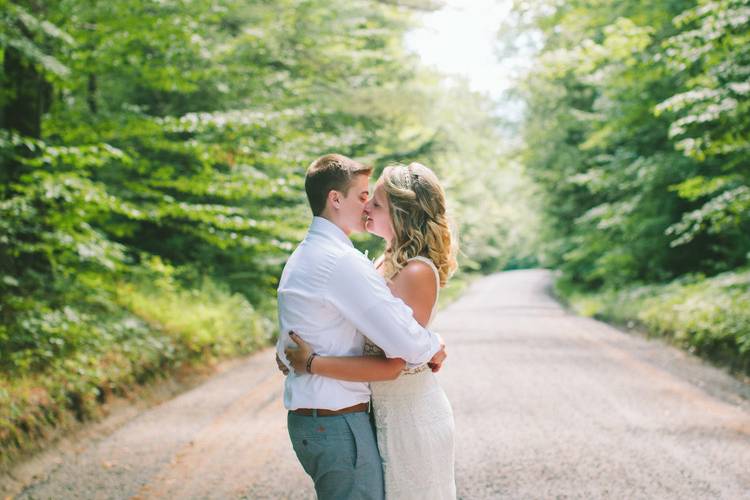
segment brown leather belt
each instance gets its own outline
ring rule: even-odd
[[[337,410],[317,409],[317,415],[320,416],[333,416],[358,412],[367,412],[369,408],[369,403],[362,403]],[[312,416],[314,411],[316,410],[307,408],[299,408],[301,409],[291,410],[292,413],[305,416]]]

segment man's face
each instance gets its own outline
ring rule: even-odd
[[[341,223],[348,229],[347,233],[365,231],[364,218],[364,208],[369,196],[369,175],[359,174],[352,179],[347,195],[342,197],[339,211],[341,218]]]

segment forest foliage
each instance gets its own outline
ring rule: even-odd
[[[750,373],[750,325],[748,321],[750,238],[750,3],[746,0],[673,0],[662,2],[564,0],[551,2],[517,2],[503,38],[535,42],[532,69],[519,81],[516,91],[525,103],[523,163],[540,193],[545,263],[563,272],[556,289],[579,311],[646,330],[741,372]]]
[[[750,5],[746,0],[641,2],[598,0],[593,2],[572,0],[559,2],[516,2],[511,32],[535,33],[538,46],[532,69],[516,88],[526,104],[524,164],[542,192],[548,264],[564,271],[566,279],[588,288],[615,287],[636,282],[664,281],[691,273],[717,274],[747,265],[750,249]]]
[[[258,0],[108,0],[0,0],[0,163],[0,444],[4,458],[69,422],[90,418],[109,397],[184,366],[246,353],[269,343],[274,334],[275,288],[283,264],[311,220],[302,185],[305,167],[318,155],[336,151],[373,165],[378,173],[387,163],[419,161],[434,169],[444,183],[461,245],[461,268],[484,272],[543,263],[564,273],[558,289],[577,294],[599,291],[595,309],[605,316],[627,321],[617,310],[694,348],[746,368],[750,344],[746,313],[750,246],[750,4],[748,0],[590,1],[517,1],[501,35],[512,52],[514,42],[533,46],[530,67],[511,96],[525,104],[518,132],[488,98],[425,67],[405,48],[404,37],[419,13],[441,4],[430,0]],[[374,252],[383,246],[376,239],[358,237],[355,244]]]
[[[80,1],[0,0],[0,57],[1,67],[0,120],[0,445],[5,451],[26,448],[56,425],[97,415],[100,403],[139,384],[185,365],[246,353],[269,343],[275,331],[275,287],[284,262],[304,233],[311,216],[304,197],[303,174],[311,159],[336,151],[374,165],[379,172],[387,163],[419,161],[433,168],[445,182],[463,249],[463,268],[487,271],[533,259],[532,238],[509,225],[526,185],[516,179],[517,164],[505,151],[493,105],[458,81],[448,86],[404,48],[404,34],[414,23],[414,15],[439,3],[417,0],[403,3],[365,0],[288,0],[247,2],[243,0],[136,0]],[[378,242],[360,237],[358,245],[376,250]]]

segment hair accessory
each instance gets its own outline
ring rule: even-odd
[[[405,187],[413,190],[412,179],[413,175],[410,166],[406,166],[405,169]]]

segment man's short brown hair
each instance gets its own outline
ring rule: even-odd
[[[347,195],[353,177],[358,174],[369,175],[373,172],[371,168],[340,154],[327,154],[313,161],[307,170],[305,180],[305,191],[314,216],[319,216],[325,208],[328,195],[331,190],[335,190]]]

